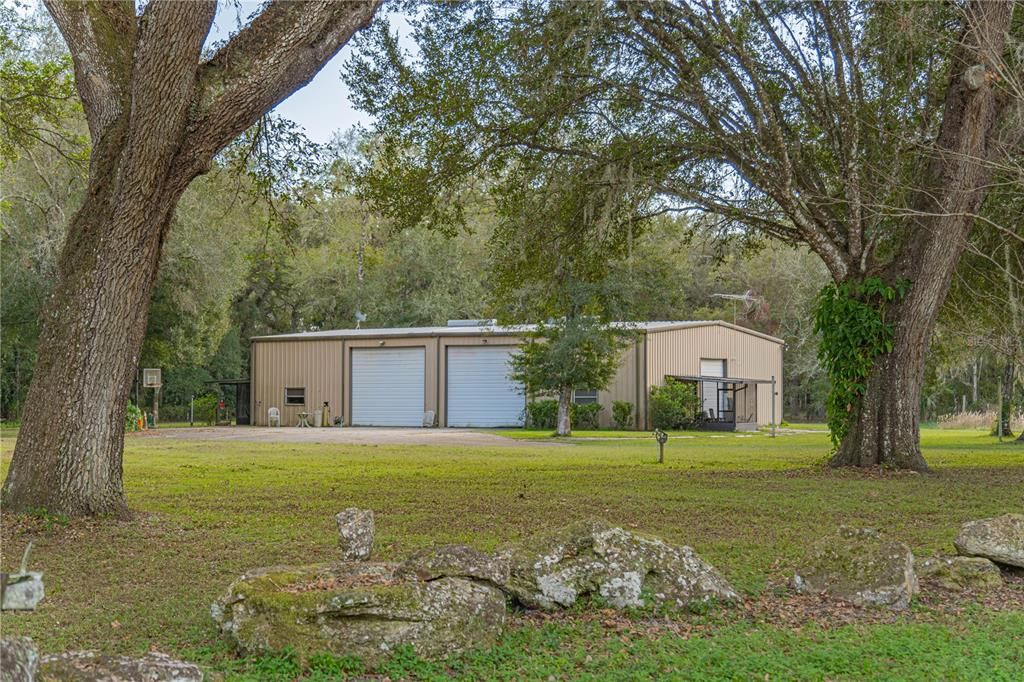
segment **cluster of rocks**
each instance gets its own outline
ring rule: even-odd
[[[162,653],[151,652],[140,658],[121,656],[109,656],[93,651],[78,651],[40,656],[36,647],[30,638],[24,637],[0,639],[0,682],[66,681],[87,682],[203,682],[203,671],[195,664],[176,660]]]
[[[807,561],[794,575],[793,586],[798,592],[823,594],[861,606],[882,606],[898,609],[907,608],[913,596],[919,592],[919,578],[928,580],[948,590],[987,590],[1002,585],[1003,580],[999,565],[1024,567],[1024,514],[1007,514],[1002,516],[966,522],[954,542],[958,555],[935,556],[918,561],[905,543],[885,537],[875,529],[842,527],[835,533],[819,540],[812,548]]]
[[[342,562],[305,566],[264,568],[242,575],[212,607],[213,618],[244,654],[292,647],[302,656],[321,651],[358,656],[371,665],[381,660],[400,645],[411,645],[420,656],[435,657],[491,644],[504,628],[509,606],[551,610],[569,607],[582,598],[595,597],[616,608],[661,604],[684,605],[694,601],[734,600],[739,597],[726,580],[688,547],[675,547],[661,540],[636,534],[596,520],[577,524],[487,553],[462,545],[448,545],[421,551],[398,563],[367,562],[373,543],[373,512],[366,510],[348,509],[337,516]]]
[[[373,511],[352,508],[336,515],[341,561],[306,566],[261,568],[242,575],[212,607],[213,618],[244,655],[291,648],[303,658],[319,651],[358,656],[371,666],[384,660],[396,647],[409,645],[422,657],[437,657],[493,643],[503,629],[510,606],[549,610],[565,609],[589,597],[615,608],[667,605],[684,607],[694,602],[739,600],[739,596],[720,573],[691,550],[593,520],[537,535],[489,554],[463,545],[445,545],[420,551],[399,562],[369,562],[374,538]],[[999,565],[1024,568],[1024,513],[965,522],[954,544],[959,554],[916,561],[908,545],[871,529],[843,527],[813,545],[807,564],[797,571],[792,581],[798,592],[822,594],[861,606],[908,607],[923,578],[949,589],[982,590],[1003,584]],[[0,642],[1,680],[133,680],[197,682],[204,678],[199,667],[155,652],[141,658],[115,657],[87,651],[41,656],[29,638],[9,638]]]

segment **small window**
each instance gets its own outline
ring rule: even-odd
[[[573,401],[577,404],[589,404],[598,402],[598,390],[575,390],[574,392]]]
[[[298,406],[305,405],[305,388],[285,388],[285,399],[284,401],[285,405]]]

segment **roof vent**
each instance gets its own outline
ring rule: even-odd
[[[494,326],[498,322],[494,319],[450,319],[446,322],[448,327],[471,327]]]

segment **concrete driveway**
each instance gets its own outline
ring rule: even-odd
[[[362,427],[324,428],[305,428],[287,427],[273,428],[250,426],[224,426],[220,427],[170,428],[147,431],[135,437],[179,440],[206,441],[325,443],[330,444],[422,445],[488,446],[509,447],[558,447],[564,444],[545,441],[530,441],[507,438],[499,435],[464,429],[430,428],[384,428]]]

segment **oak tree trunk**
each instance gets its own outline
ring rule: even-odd
[[[990,67],[1001,61],[1013,7],[1006,1],[972,2],[967,9],[965,29],[954,55],[941,126],[923,180],[910,205],[907,234],[892,265],[885,274],[888,280],[909,279],[912,286],[905,300],[893,307],[891,319],[895,327],[892,352],[876,358],[850,429],[830,463],[834,466],[880,466],[924,471],[928,468],[920,449],[920,401],[927,352],[938,316],[978,211],[988,191],[993,172],[992,161],[996,129],[1006,98],[992,85],[996,78]]]
[[[73,516],[106,514],[122,516],[128,512],[122,481],[122,455],[126,404],[145,332],[148,309],[163,246],[178,200],[194,177],[206,172],[214,155],[296,89],[307,83],[356,31],[368,24],[381,0],[273,2],[207,60],[201,52],[217,8],[214,0],[146,3],[137,17],[134,2],[81,3],[45,0],[74,60],[76,81],[93,143],[86,200],[69,225],[54,291],[44,307],[37,363],[25,405],[23,421],[1,497],[5,512],[38,508]]]
[[[571,407],[573,390],[570,388],[562,388],[559,393],[556,432],[556,436],[567,436],[571,435]]]
[[[74,516],[105,514],[122,516],[128,513],[122,485],[122,454],[126,407],[145,331],[149,299],[156,277],[161,248],[179,192],[159,191],[149,197],[130,192],[117,192],[108,178],[118,177],[117,160],[94,159],[88,198],[71,223],[62,257],[57,285],[45,308],[37,365],[28,394],[12,465],[4,487],[3,505],[10,510],[41,508]],[[136,212],[116,211],[122,205],[135,205]]]

